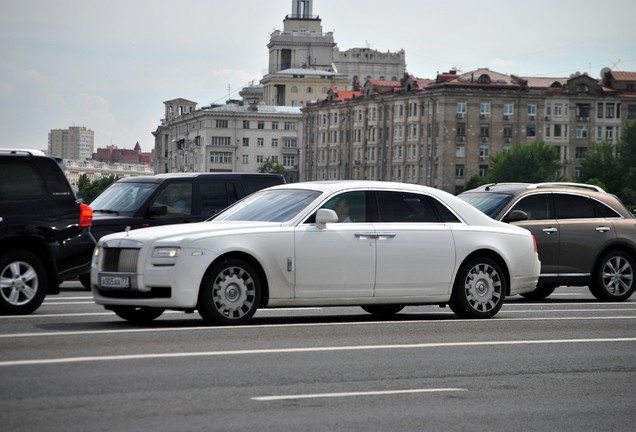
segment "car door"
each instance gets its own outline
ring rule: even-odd
[[[423,194],[394,191],[377,191],[378,221],[374,223],[377,241],[377,255],[375,297],[379,297],[444,295],[449,292],[455,265],[455,245],[451,230],[442,222],[434,209],[433,198]]]
[[[564,193],[554,193],[556,214],[559,221],[560,237],[560,255],[559,272],[561,276],[587,276],[591,273],[593,265],[599,251],[605,249],[606,244],[614,241],[616,234],[611,221],[603,217],[597,217],[594,201],[590,197]]]
[[[553,277],[559,274],[560,238],[560,230],[559,223],[554,214],[554,210],[551,193],[546,192],[527,195],[522,197],[511,207],[509,211],[518,210],[524,211],[528,216],[527,220],[512,223],[528,230],[535,236],[540,262],[541,260],[541,277],[549,276]]]
[[[328,201],[320,208],[337,209],[346,200],[350,213],[346,217],[342,213],[342,222],[330,223],[321,228],[314,223],[304,223],[297,227],[294,240],[295,254],[293,266],[295,270],[295,292],[297,298],[341,298],[372,297],[375,280],[375,266],[376,254],[373,224],[366,221],[366,193],[362,191],[341,193]]]
[[[201,219],[194,214],[193,205],[193,182],[173,182],[166,184],[164,188],[159,192],[150,207],[166,207],[166,213],[158,216],[154,216],[151,222],[151,226],[191,222]]]

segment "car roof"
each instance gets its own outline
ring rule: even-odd
[[[603,189],[597,186],[588,184],[569,182],[553,182],[531,183],[518,183],[512,182],[510,183],[492,183],[483,185],[465,192],[465,193],[480,192],[492,192],[509,193],[514,194],[526,190],[557,190],[561,191],[568,190],[575,190],[602,193],[606,193]]]
[[[150,176],[146,176],[128,177],[122,178],[117,181],[122,183],[129,182],[133,182],[159,183],[173,179],[183,179],[204,180],[208,179],[227,180],[234,180],[243,177],[282,177],[282,174],[258,173],[238,173],[234,172],[230,173],[218,173],[196,172],[194,173],[163,173]]]

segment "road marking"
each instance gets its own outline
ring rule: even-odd
[[[102,330],[86,330],[51,332],[27,333],[0,334],[0,339],[38,337],[113,334],[156,332],[204,330],[213,331],[263,329],[275,329],[304,327],[376,325],[422,324],[476,323],[493,324],[504,322],[547,321],[574,321],[603,320],[636,319],[636,316],[601,316],[599,317],[591,317],[521,318],[500,318],[487,320],[453,319],[434,321],[422,319],[414,320],[384,321],[366,321],[344,322],[288,324],[263,324],[228,326],[210,326],[203,324],[199,326],[175,327],[154,327]],[[113,313],[105,312],[97,315],[113,315]],[[77,316],[85,316],[88,314],[80,314]]]
[[[162,359],[177,358],[232,356],[301,353],[359,351],[414,349],[460,347],[473,347],[519,345],[573,344],[584,343],[607,343],[636,342],[635,338],[579,339],[524,340],[467,342],[450,342],[407,344],[344,346],[310,347],[242,350],[196,352],[174,353],[157,353],[103,356],[91,356],[43,359],[0,361],[0,367],[38,365],[117,361]]]
[[[455,388],[432,388],[428,389],[417,389],[397,390],[377,391],[355,392],[327,393],[308,394],[260,396],[251,398],[252,400],[261,401],[268,401],[289,400],[304,399],[327,398],[348,397],[365,396],[386,395],[401,394],[424,393],[451,392],[467,391],[467,389]]]

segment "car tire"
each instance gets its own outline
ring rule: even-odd
[[[44,265],[36,255],[26,250],[16,250],[0,255],[0,315],[24,315],[32,313],[42,304],[47,292],[48,283]]]
[[[520,294],[523,297],[530,300],[542,300],[546,298],[552,294],[556,288],[556,286],[550,285],[538,285],[535,290],[528,292]]]
[[[635,267],[634,260],[630,255],[622,251],[617,250],[608,252],[601,257],[595,270],[589,288],[594,297],[601,301],[613,301],[618,302],[627,300],[633,293],[636,287],[634,280]]]
[[[198,312],[205,321],[211,324],[234,325],[244,324],[251,319],[256,312],[260,303],[261,291],[260,279],[251,265],[241,259],[226,259],[214,265],[205,275],[200,291],[198,302]]]
[[[164,309],[160,308],[128,306],[109,307],[115,314],[121,318],[130,322],[141,324],[151,322],[163,314]]]
[[[504,302],[507,289],[505,276],[498,263],[487,257],[473,257],[462,265],[456,277],[449,303],[451,309],[459,318],[476,318],[480,319],[492,317],[500,310]]]
[[[360,307],[368,313],[375,315],[382,316],[390,316],[398,313],[404,309],[405,305],[365,305]]]

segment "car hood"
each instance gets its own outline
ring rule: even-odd
[[[218,235],[235,234],[244,234],[268,230],[281,226],[281,223],[269,222],[232,222],[206,221],[193,223],[168,225],[138,229],[126,232],[119,232],[105,236],[99,241],[101,243],[118,239],[124,239],[128,241],[145,243],[158,241],[167,242],[180,242],[187,238],[193,241],[203,238],[213,237]]]

